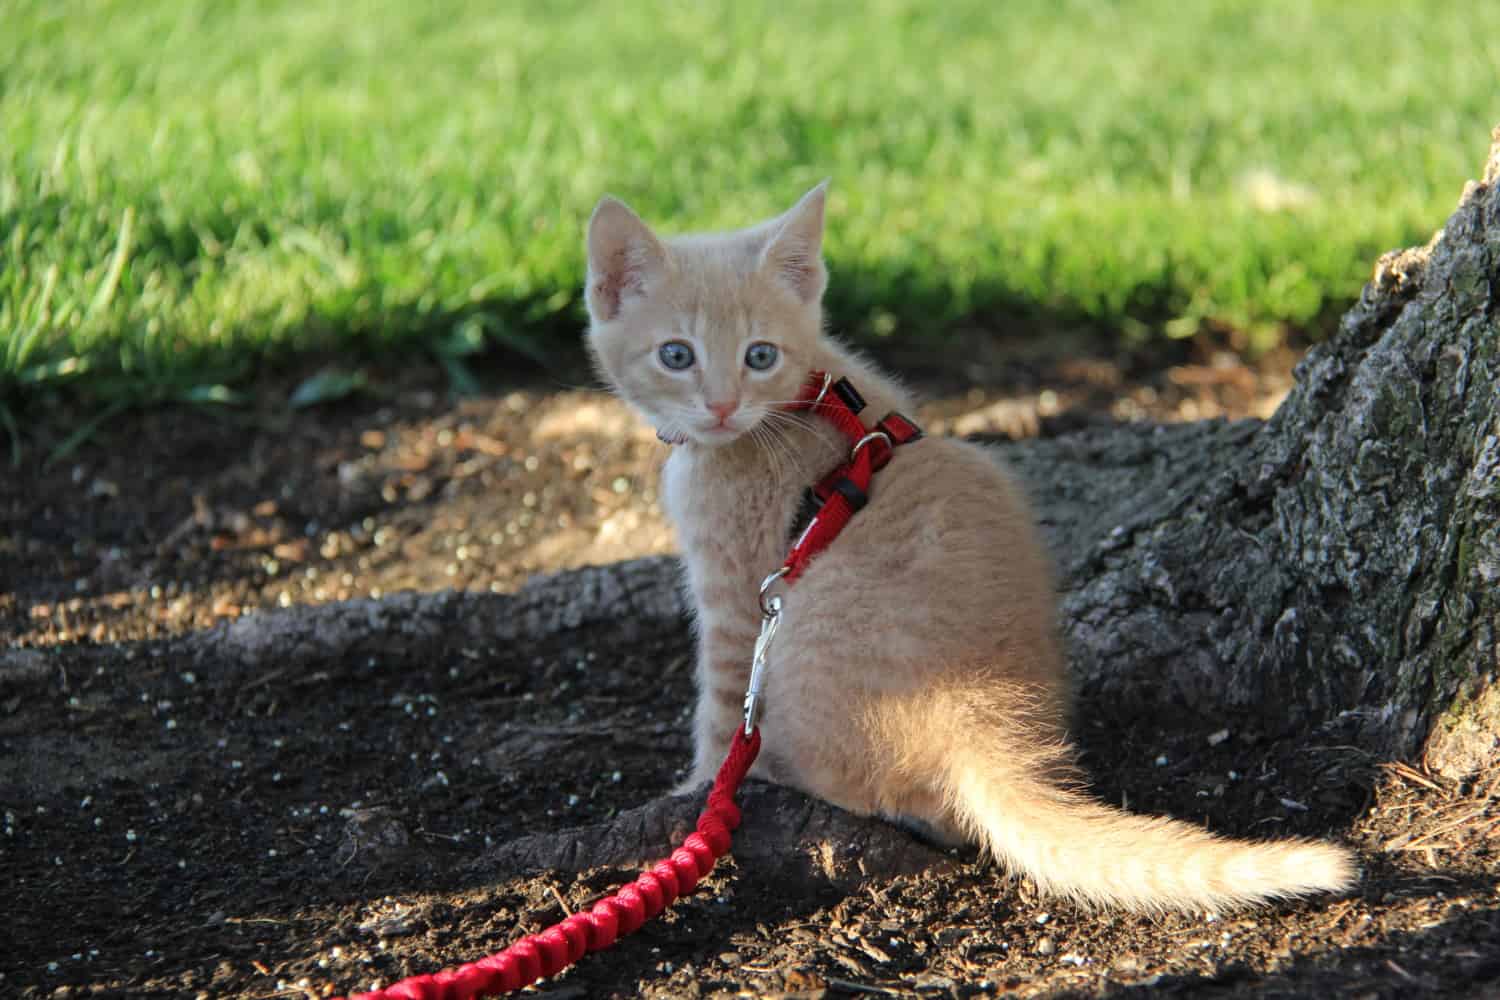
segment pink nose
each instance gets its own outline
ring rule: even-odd
[[[708,410],[718,418],[721,423],[725,421],[738,407],[738,400],[726,402],[707,402],[706,405]]]

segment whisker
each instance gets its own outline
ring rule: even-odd
[[[792,399],[790,400],[768,400],[762,401],[762,405],[770,407],[785,408],[795,407],[798,409],[789,409],[785,411],[790,413],[803,412],[810,412],[810,407],[807,406],[807,401],[800,399]]]
[[[783,429],[794,428],[801,431],[810,432],[815,448],[820,451],[828,450],[826,439],[823,435],[815,433],[820,426],[819,422],[804,415],[777,410],[769,410],[766,415],[765,422],[775,425]]]
[[[763,419],[757,426],[780,458],[778,473],[778,482],[799,482],[806,477],[806,462],[802,449],[796,441],[790,437],[784,425],[773,419]]]
[[[756,424],[750,429],[749,436],[752,442],[764,455],[770,467],[770,475],[773,481],[778,483],[782,481],[783,468],[782,459],[764,425]]]
[[[807,462],[803,453],[788,436],[784,425],[768,419],[757,426],[763,428],[768,438],[786,459],[785,469],[788,475],[780,481],[798,481],[807,478]]]
[[[775,409],[769,409],[764,415],[764,419],[803,428],[811,429],[817,426],[810,418],[802,414]]]

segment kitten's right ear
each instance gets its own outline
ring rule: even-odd
[[[603,321],[614,319],[631,299],[644,295],[653,280],[665,267],[666,251],[651,229],[624,203],[606,195],[598,203],[590,220],[587,239],[588,255],[588,279],[586,301],[592,318]]]

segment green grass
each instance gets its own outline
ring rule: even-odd
[[[835,327],[863,336],[931,335],[963,317],[1021,309],[1155,334],[1189,332],[1204,320],[1227,323],[1267,342],[1283,327],[1317,328],[1355,294],[1377,252],[1427,237],[1483,160],[1489,126],[1500,117],[1500,7],[1481,3],[1347,3],[1337,0],[1094,2],[671,3],[233,2],[229,0],[11,1],[0,14],[0,399],[71,381],[111,398],[212,396],[265,360],[307,351],[467,350],[494,340],[539,350],[580,328],[581,228],[598,194],[614,191],[669,229],[738,225],[781,209],[820,177],[832,176],[830,306]],[[1258,188],[1283,195],[1281,206],[1256,201]]]

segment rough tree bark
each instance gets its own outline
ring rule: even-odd
[[[1123,712],[1143,703],[1257,715],[1271,730],[1335,725],[1378,755],[1416,756],[1453,777],[1500,763],[1500,188],[1499,127],[1482,180],[1469,185],[1446,227],[1425,247],[1387,254],[1333,340],[1312,350],[1298,369],[1296,387],[1271,420],[1160,427],[1122,426],[1049,440],[996,444],[997,453],[1025,479],[1060,570],[1061,620],[1083,697]],[[265,613],[186,639],[191,654],[216,662],[311,663],[370,649],[384,656],[444,645],[574,636],[595,648],[684,626],[672,561],[654,559],[545,578],[508,597],[460,594],[420,595]],[[603,846],[588,857],[558,855],[553,838],[501,847],[490,865],[583,867],[653,856],[668,828],[686,824],[695,805],[667,798],[588,837]],[[871,826],[831,810],[813,815],[800,795],[766,788],[760,811],[767,844],[801,844],[817,875],[817,844],[868,842]],[[896,852],[864,874],[888,874],[914,862]],[[829,862],[818,876],[838,883],[851,869]]]
[[[1334,339],[1314,349],[1298,368],[1296,387],[1269,422],[1245,435],[1232,456],[1153,501],[1145,516],[1125,521],[1068,570],[1061,615],[1084,692],[1126,697],[1161,684],[1166,695],[1204,712],[1225,704],[1298,725],[1343,717],[1361,744],[1384,755],[1424,754],[1430,765],[1454,775],[1500,761],[1500,645],[1500,330],[1500,131],[1498,127],[1482,181],[1470,184],[1446,227],[1425,247],[1386,255]],[[1161,457],[1189,474],[1207,458],[1164,450]]]

